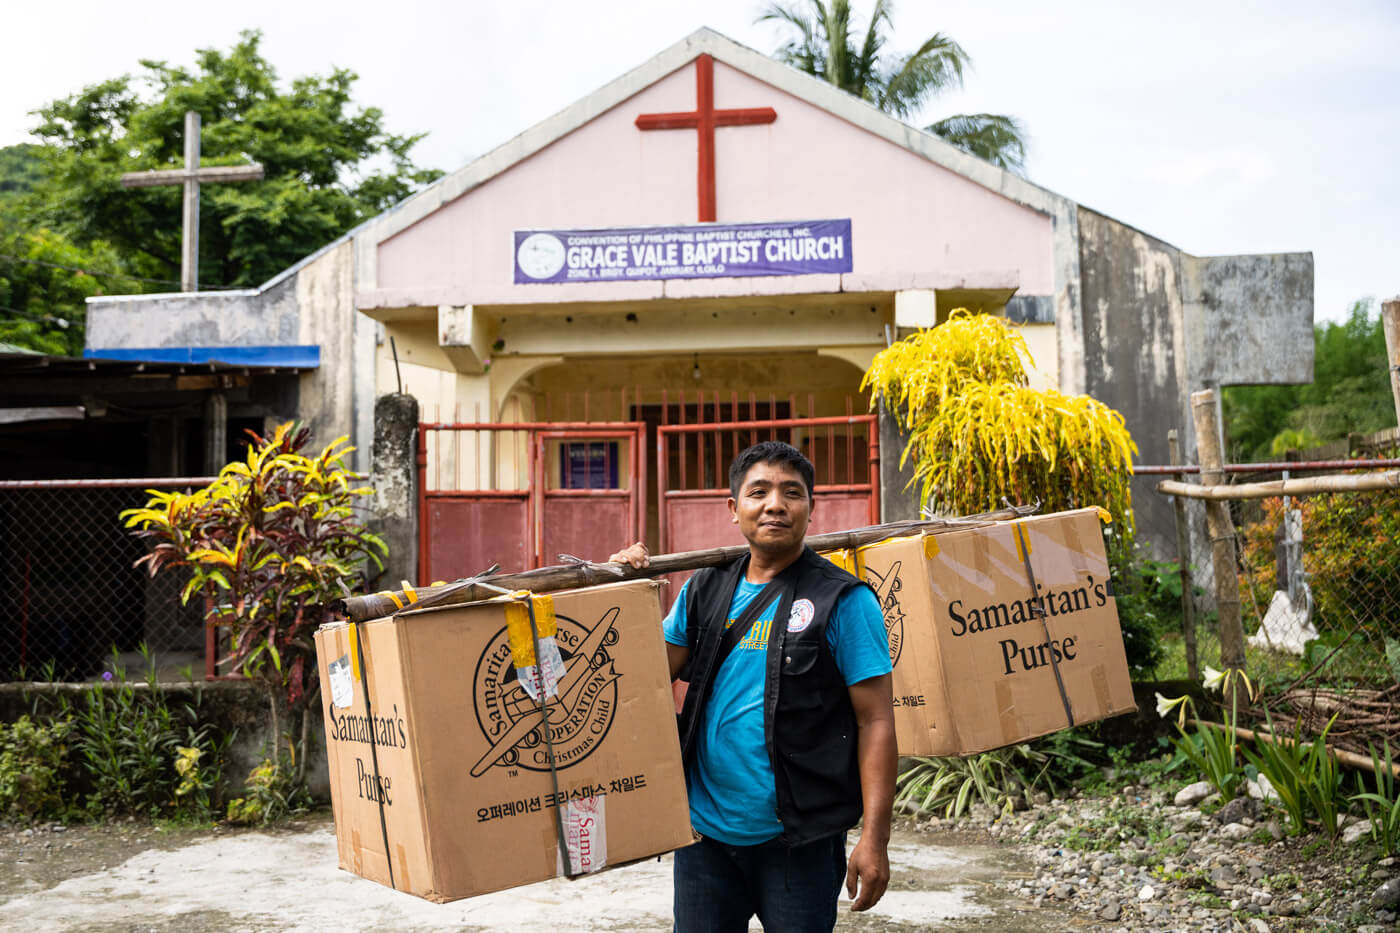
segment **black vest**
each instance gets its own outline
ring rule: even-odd
[[[766,745],[775,776],[777,815],[783,827],[782,842],[797,845],[848,830],[860,819],[863,809],[858,763],[856,719],[847,688],[826,640],[826,624],[839,597],[852,587],[866,585],[806,547],[800,557],[779,575],[780,595],[767,647],[764,714]],[[683,757],[688,775],[695,759],[701,711],[719,668],[717,660],[732,599],[749,563],[747,555],[730,564],[697,572],[690,580],[686,606],[689,649],[689,687],[679,721]],[[811,604],[810,622],[805,610],[792,617],[793,603],[803,600]],[[772,603],[771,593],[754,597]]]

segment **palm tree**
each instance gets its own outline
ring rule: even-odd
[[[891,0],[876,0],[860,46],[855,45],[849,0],[806,0],[805,7],[797,0],[787,4],[773,0],[757,21],[775,21],[797,31],[774,52],[777,59],[828,82],[903,120],[913,114],[931,97],[948,88],[960,87],[971,59],[959,44],[942,33],[935,33],[910,55],[882,55],[892,23]],[[1013,116],[983,113],[953,115],[924,128],[972,154],[1011,171],[1023,171],[1026,146],[1024,125]]]

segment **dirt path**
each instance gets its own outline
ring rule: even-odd
[[[523,933],[563,930],[654,931],[670,927],[670,859],[654,860],[572,882],[552,881],[438,906],[339,871],[329,815],[319,815],[294,826],[270,832],[163,831],[134,824],[0,832],[0,927],[29,933],[131,931],[349,931],[391,929],[405,931],[509,929]],[[1047,908],[1032,910],[991,887],[994,880],[1022,875],[1026,869],[1006,848],[960,844],[952,838],[897,830],[891,846],[893,877],[890,891],[874,912],[862,916],[842,912],[838,931],[891,931],[974,928],[1025,932],[1076,929],[1084,922]]]

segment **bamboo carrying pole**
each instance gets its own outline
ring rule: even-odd
[[[391,615],[403,609],[419,609],[468,603],[498,596],[502,590],[555,591],[649,577],[722,565],[748,552],[747,544],[652,556],[648,567],[637,569],[628,565],[585,562],[552,566],[512,574],[484,575],[407,593],[403,591],[349,597],[340,601],[344,614],[354,623]],[[963,518],[902,521],[807,537],[806,544],[818,551],[852,549],[896,536],[923,533],[936,534],[976,527],[1033,514],[1036,507],[1017,506]]]
[[[1240,600],[1236,570],[1235,533],[1227,503],[1211,499],[1207,504],[1207,528],[1212,546],[1212,558],[1221,652],[1222,668],[1245,670],[1244,638],[1240,614]],[[1217,392],[1214,388],[1191,393],[1191,404],[1201,471],[1201,485],[1216,488],[1224,483],[1222,440],[1218,417]]]
[[[1332,492],[1353,492],[1400,488],[1400,470],[1368,474],[1342,474],[1259,483],[1209,487],[1174,481],[1163,481],[1157,484],[1157,492],[1168,495],[1217,501],[1322,494]]]
[[[1196,634],[1194,618],[1194,586],[1190,564],[1190,554],[1188,529],[1185,502],[1178,496],[1174,500],[1175,522],[1181,592],[1182,622],[1188,678],[1194,682],[1199,676]],[[1172,465],[1180,465],[1182,461],[1178,433],[1175,428],[1168,431],[1169,454]],[[1179,482],[1183,480],[1183,474],[1177,472],[1174,479]]]

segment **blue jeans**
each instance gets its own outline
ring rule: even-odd
[[[674,853],[674,912],[676,933],[741,933],[747,929],[750,918],[757,915],[767,933],[830,933],[836,922],[837,901],[846,873],[845,833],[789,849],[777,839],[751,846],[732,846],[707,838]]]

